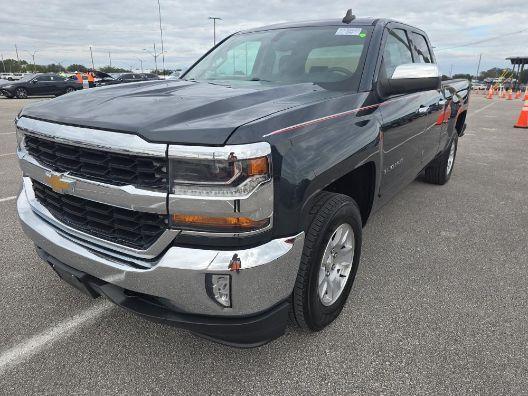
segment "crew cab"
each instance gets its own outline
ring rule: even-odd
[[[30,74],[23,77],[19,80],[8,84],[3,84],[0,88],[1,93],[8,98],[13,98],[24,99],[30,96],[43,96],[54,95],[56,96],[73,92],[76,90],[82,89],[82,85],[76,81],[70,80],[53,73],[44,73],[40,74]]]
[[[424,31],[394,20],[354,17],[349,10],[344,19],[291,23],[252,29],[233,34],[208,51],[177,80],[148,81],[87,90],[26,107],[17,117],[18,156],[23,173],[23,190],[18,199],[18,213],[24,231],[35,244],[39,255],[67,282],[93,297],[104,296],[118,305],[142,316],[181,327],[225,344],[246,347],[261,345],[283,334],[288,321],[314,332],[322,329],[338,317],[348,297],[361,259],[362,230],[373,213],[420,174],[424,181],[440,185],[450,180],[454,167],[458,138],[464,133],[469,94],[468,81],[442,81],[430,43]]]

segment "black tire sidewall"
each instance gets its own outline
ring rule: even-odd
[[[317,248],[315,253],[311,258],[306,306],[309,312],[310,326],[313,330],[320,330],[333,321],[340,313],[348,297],[356,275],[359,263],[361,251],[361,221],[358,215],[359,211],[353,202],[349,201],[340,206],[325,222],[323,229],[317,243]],[[354,232],[354,254],[351,271],[346,284],[339,298],[331,306],[324,306],[321,302],[318,293],[318,278],[323,254],[329,240],[337,228],[337,227],[344,223],[350,224]]]

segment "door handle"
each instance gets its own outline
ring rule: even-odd
[[[430,108],[428,107],[430,106],[422,106],[418,109],[418,113],[420,114],[424,114],[428,113]]]

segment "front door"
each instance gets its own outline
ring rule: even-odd
[[[422,93],[412,93],[414,94],[400,95],[389,98],[379,107],[382,119],[382,159],[380,192],[381,196],[387,199],[395,193],[404,185],[415,177],[420,169],[422,158],[422,146],[419,141],[420,134],[424,131],[425,125],[424,117],[427,116],[427,104],[424,100]],[[406,30],[395,28],[386,31],[386,37],[381,68],[381,74],[390,77],[398,65],[413,63],[412,51]]]

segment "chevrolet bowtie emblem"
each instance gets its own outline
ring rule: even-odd
[[[63,194],[69,192],[73,192],[75,183],[75,181],[71,179],[66,178],[63,174],[52,172],[46,173],[45,180],[46,184],[52,188],[52,190],[60,194]]]

